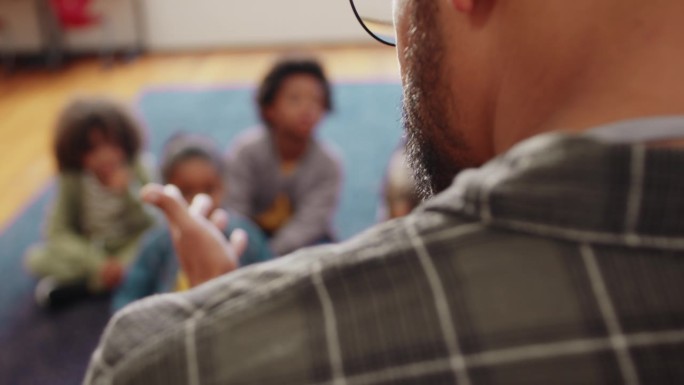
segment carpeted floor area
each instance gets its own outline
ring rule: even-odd
[[[54,193],[54,186],[50,185],[29,204],[0,234],[0,384],[80,384],[89,357],[109,316],[107,298],[89,300],[59,313],[47,313],[37,308],[32,299],[35,280],[27,275],[22,268],[21,259],[25,249],[39,240],[44,214]],[[346,180],[335,222],[340,239],[346,239],[373,225],[376,221],[382,179],[389,156],[401,137],[400,110],[401,87],[397,84],[356,83],[334,85],[335,111],[320,127],[319,136],[336,147],[344,162]],[[181,130],[211,136],[221,147],[227,147],[232,139],[242,130],[258,123],[257,114],[253,107],[253,89],[244,87],[217,88],[194,88],[152,89],[141,94],[136,106],[138,113],[148,130],[149,151],[158,156],[164,141],[175,132]]]

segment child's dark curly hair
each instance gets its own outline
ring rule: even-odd
[[[111,100],[99,98],[76,99],[67,105],[58,119],[54,141],[54,150],[59,171],[80,171],[83,167],[83,157],[92,149],[91,134],[94,130],[100,131],[107,140],[121,146],[130,164],[140,151],[142,143],[142,129],[135,120],[122,105]]]
[[[331,87],[324,70],[320,62],[313,58],[304,56],[285,56],[276,62],[266,75],[262,81],[257,92],[256,100],[260,110],[262,120],[266,125],[270,125],[264,115],[264,110],[273,104],[285,80],[294,75],[309,75],[320,81],[324,91],[324,108],[328,113],[333,110]]]

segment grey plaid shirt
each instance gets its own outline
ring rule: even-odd
[[[160,296],[136,303],[114,316],[93,356],[86,384],[311,384],[342,385],[389,384],[684,384],[684,150],[648,148],[642,144],[611,144],[592,137],[549,134],[530,139],[479,169],[462,172],[452,187],[408,217],[381,225],[343,244],[306,250],[268,263],[239,270],[185,293]]]

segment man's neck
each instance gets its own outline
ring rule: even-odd
[[[656,28],[632,39],[632,46],[611,47],[608,53],[595,55],[590,61],[583,63],[583,68],[576,73],[558,81],[547,83],[545,89],[529,90],[510,90],[506,93],[512,97],[517,94],[517,101],[507,101],[509,116],[500,116],[497,120],[498,127],[494,127],[494,146],[496,153],[502,153],[518,142],[540,133],[552,131],[582,132],[597,126],[619,121],[645,117],[684,115],[684,29],[671,23],[673,29],[679,28],[678,35],[673,31]],[[526,93],[531,93],[531,98],[525,98]]]

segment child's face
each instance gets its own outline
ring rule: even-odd
[[[205,159],[197,157],[184,160],[175,165],[169,178],[168,182],[178,187],[185,199],[189,202],[198,194],[203,193],[209,195],[214,204],[213,209],[220,207],[223,193],[223,185],[221,177],[216,167],[209,161]]]
[[[265,114],[273,129],[292,140],[308,141],[311,137],[315,128],[325,113],[325,92],[320,80],[310,75],[304,74],[297,74],[289,77],[284,80],[272,104],[264,109]]]
[[[89,132],[90,149],[83,157],[83,168],[103,178],[108,178],[126,165],[126,157],[124,149],[118,144],[106,138],[102,130],[94,129]]]

